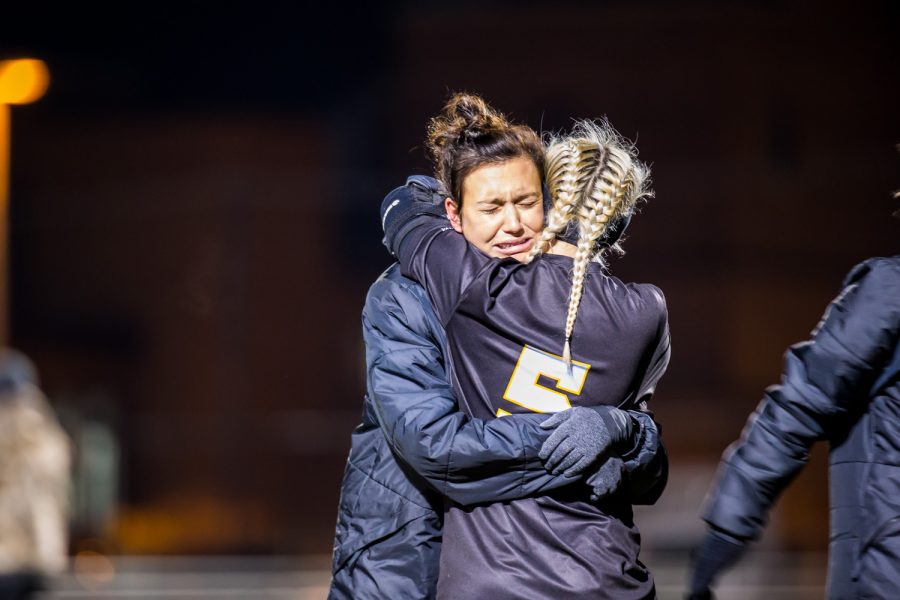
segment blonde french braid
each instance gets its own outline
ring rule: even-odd
[[[546,180],[553,203],[547,217],[547,223],[525,261],[530,263],[533,258],[549,249],[558,234],[563,231],[573,216],[578,188],[578,167],[581,156],[580,148],[573,139],[551,148],[547,155],[546,164]]]
[[[633,146],[624,141],[606,121],[596,124],[590,121],[583,121],[577,125],[572,135],[551,145],[548,155],[548,186],[552,186],[564,177],[581,183],[568,203],[571,207],[569,217],[577,220],[579,227],[579,237],[573,265],[573,277],[565,328],[563,358],[571,368],[571,341],[589,262],[601,252],[597,243],[615,219],[630,212],[641,197],[651,195],[646,188],[649,179],[647,167],[638,161]],[[591,158],[570,162],[567,174],[551,172],[549,157],[556,155],[558,145],[561,153],[578,146],[578,156]],[[551,241],[557,235],[558,231],[552,234]]]

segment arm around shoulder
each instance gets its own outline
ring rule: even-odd
[[[539,428],[544,415],[520,415],[487,421],[472,419],[460,411],[445,370],[443,332],[421,289],[393,272],[377,282],[370,292],[363,315],[367,355],[368,389],[381,427],[390,445],[400,458],[441,493],[454,501],[465,504],[512,499],[571,483],[568,479],[549,475],[538,457],[540,447],[550,432]]]

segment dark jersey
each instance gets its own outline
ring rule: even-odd
[[[667,316],[663,295],[654,285],[626,284],[605,274],[599,264],[590,264],[571,342],[573,365],[569,370],[561,357],[571,281],[572,258],[547,254],[526,265],[512,259],[495,261],[471,246],[442,219],[420,214],[411,219],[400,244],[394,244],[404,274],[423,283],[447,332],[453,378],[461,408],[473,416],[484,419],[516,412],[555,412],[573,406],[607,404],[633,409],[649,397],[667,364],[669,354]],[[639,539],[627,500],[617,496],[598,503],[587,502],[582,486],[572,486],[545,496],[469,508],[450,506],[445,517],[445,540],[441,558],[439,598],[643,598],[654,596],[653,580],[638,559]]]

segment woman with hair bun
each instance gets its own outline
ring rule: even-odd
[[[436,597],[445,502],[466,506],[514,500],[578,482],[583,494],[603,495],[619,485],[632,503],[653,503],[666,484],[667,458],[651,415],[639,410],[629,411],[630,438],[614,451],[616,459],[594,461],[606,447],[604,422],[589,418],[568,420],[567,426],[578,425],[588,442],[576,448],[561,443],[555,452],[541,457],[541,450],[557,429],[541,426],[547,416],[537,413],[520,413],[504,418],[475,418],[460,409],[448,370],[449,352],[443,327],[421,285],[401,275],[399,265],[393,264],[370,288],[362,315],[368,376],[362,423],[355,429],[342,485],[334,547],[330,600],[395,598],[428,599]],[[467,143],[481,155],[459,157],[472,167],[493,163],[498,169],[482,169],[480,173],[499,177],[465,177],[467,203],[454,214],[464,236],[490,257],[526,259],[516,248],[540,233],[545,213],[540,203],[544,153],[538,137],[530,128],[513,125],[478,97],[457,97]],[[493,207],[478,207],[477,198],[491,199],[508,198]],[[481,130],[468,122],[484,118]],[[565,451],[565,462],[556,459]]]
[[[616,247],[638,201],[648,196],[649,170],[636,159],[636,150],[606,123],[581,122],[570,136],[552,139],[544,162],[526,127],[511,125],[478,97],[458,94],[429,126],[429,145],[439,182],[416,176],[386,196],[381,209],[386,246],[399,260],[403,274],[423,284],[447,334],[454,385],[463,410],[478,419],[533,413],[553,413],[541,425],[553,431],[539,453],[555,474],[570,468],[597,468],[589,484],[621,470],[630,446],[635,412],[644,409],[669,361],[669,340],[665,300],[656,286],[624,283],[606,273],[601,260],[607,248]],[[633,494],[624,487],[572,484],[511,501],[467,506],[452,503],[445,509],[444,538],[438,584],[438,598],[651,598],[656,595],[652,577],[639,559],[640,538],[632,516]],[[540,188],[544,172],[552,203],[546,225],[534,216],[542,206]],[[502,255],[520,260],[493,260]]]

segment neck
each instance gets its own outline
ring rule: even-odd
[[[570,243],[560,240],[556,240],[547,252],[548,254],[552,254],[566,256],[572,258],[576,256],[577,247]]]

